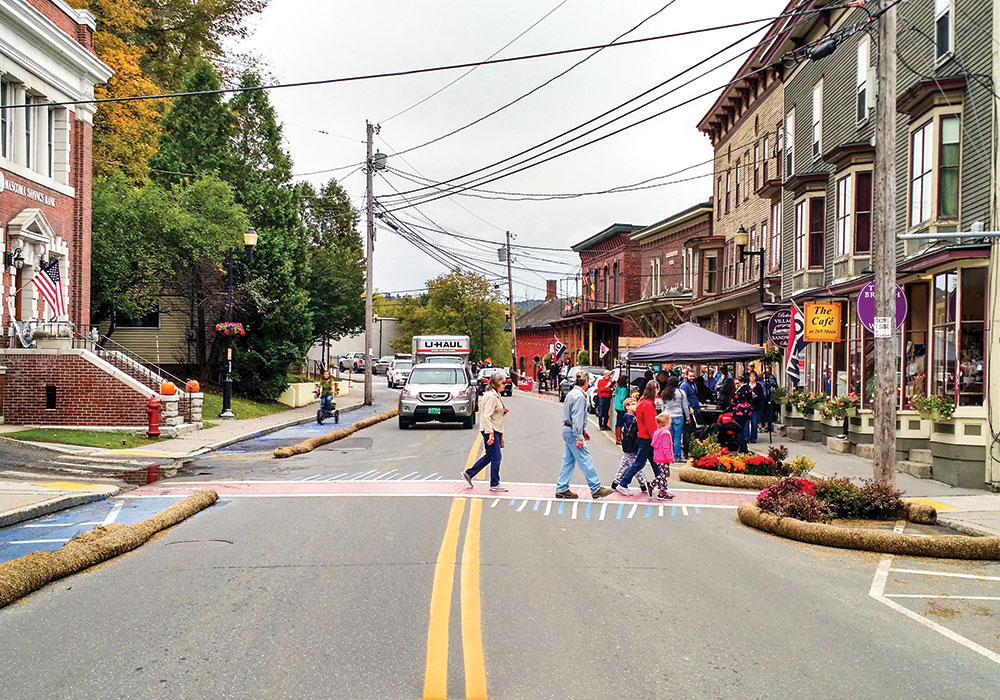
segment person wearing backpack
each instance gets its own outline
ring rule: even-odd
[[[635,415],[637,400],[633,398],[629,398],[624,401],[624,410],[621,421],[621,445],[623,453],[619,468],[611,487],[615,490],[625,473],[634,464],[638,451],[638,426]],[[641,471],[636,476],[643,494],[647,492],[647,485],[645,477]]]

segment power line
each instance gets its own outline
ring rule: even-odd
[[[108,103],[169,99],[183,97],[221,95],[291,88],[307,87],[423,74],[465,68],[518,62],[591,51],[600,48],[621,47],[713,32],[777,20],[785,15],[775,16],[700,28],[630,40],[614,44],[600,44],[480,61],[361,75],[254,86],[248,86],[200,91],[191,91],[102,98],[95,98],[41,103],[26,103],[7,105],[6,109],[46,106],[53,107],[83,105],[96,105]]]
[[[478,65],[471,68],[443,86],[410,106],[384,119],[379,122],[383,124],[394,118],[406,113],[434,97],[461,80],[477,69]],[[494,52],[484,60],[491,59],[507,48],[530,31],[564,5],[569,0],[562,0],[553,8],[516,36]]]

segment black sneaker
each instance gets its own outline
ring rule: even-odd
[[[640,481],[639,486],[643,494],[647,494],[647,486],[645,482],[641,482]]]
[[[657,500],[671,500],[675,497],[671,493],[667,492],[660,492],[657,496]]]
[[[611,488],[613,489],[617,489],[618,483],[620,482],[614,481],[611,484]]]
[[[463,471],[462,474],[468,484],[469,489],[474,488],[474,483],[473,485],[472,477],[469,476],[467,472]]]

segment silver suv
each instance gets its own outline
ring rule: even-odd
[[[472,429],[476,423],[477,393],[469,371],[463,364],[423,363],[413,367],[401,392],[398,405],[400,429],[406,429],[419,422],[437,421],[442,422],[461,422],[464,429]]]

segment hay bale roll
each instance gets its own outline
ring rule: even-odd
[[[807,522],[762,511],[753,501],[745,501],[738,506],[738,517],[744,524],[769,533],[812,544],[907,556],[918,556],[978,560],[1000,560],[1000,536],[988,537],[952,536],[920,537],[884,530],[845,527],[828,524]]]
[[[345,438],[360,430],[398,416],[398,407],[382,413],[360,420],[346,428],[340,429],[307,439],[295,445],[275,449],[273,454],[277,458],[285,458],[309,452],[319,447]]]
[[[691,467],[683,467],[678,470],[678,475],[681,480],[686,482],[714,486],[752,490],[760,490],[780,481],[780,477],[772,477],[760,475],[750,475],[716,471]]]

